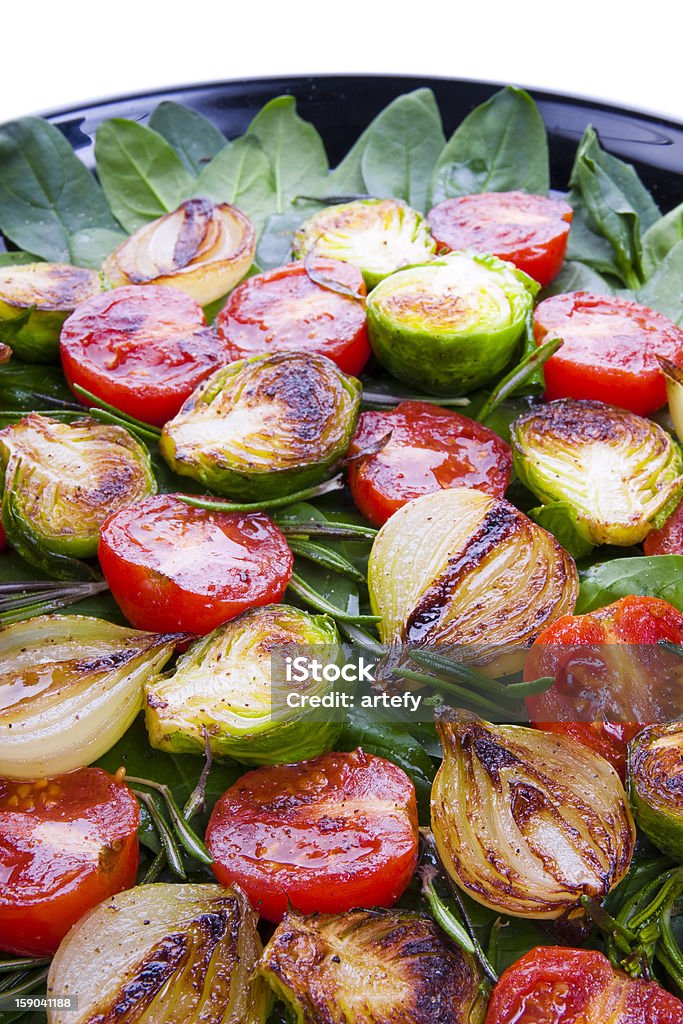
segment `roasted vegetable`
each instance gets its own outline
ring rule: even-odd
[[[651,421],[624,410],[598,402],[563,399],[530,410],[515,421],[511,429],[514,465],[519,477],[544,505],[562,503],[580,536],[590,543],[627,546],[641,542],[653,528],[661,526],[679,502],[683,493],[683,457],[679,447],[663,429]]]
[[[677,860],[683,863],[683,722],[678,721],[667,724],[653,725],[643,730],[629,745],[628,762],[628,783],[630,797],[638,825],[657,847]]]
[[[148,634],[125,628],[95,618],[73,615],[55,615],[38,617],[0,629],[0,776],[16,779],[34,779],[64,772],[91,763],[108,751],[127,729],[142,706],[144,681],[163,668],[183,634]]]
[[[159,676],[146,683],[146,719],[151,745],[162,750],[204,753],[206,732],[213,753],[251,765],[294,762],[314,757],[330,749],[341,730],[341,721],[336,722],[332,713],[321,722],[312,718],[309,706],[288,708],[286,694],[323,697],[332,691],[331,684],[323,680],[285,683],[284,674],[272,669],[279,650],[283,669],[286,655],[294,656],[311,648],[324,663],[343,664],[341,642],[334,621],[287,605],[271,605],[250,610],[193,644],[180,659],[172,676]]]
[[[297,1024],[472,1024],[483,1021],[485,998],[479,987],[479,974],[472,958],[452,943],[429,917],[405,911],[353,910],[345,914],[304,916],[290,911],[274,933],[263,954],[259,972],[287,1006]]]
[[[436,252],[436,243],[431,237],[427,223],[419,213],[401,201],[394,199],[366,199],[328,207],[313,215],[293,236],[293,256],[298,259],[308,255],[339,260],[353,264],[361,270],[368,288],[373,288],[384,278],[400,268],[429,259]]]
[[[184,202],[174,211],[143,226],[117,248],[103,265],[103,271],[111,286],[143,284],[167,285],[184,291],[204,307],[229,292],[246,274],[253,260],[256,242],[253,224],[245,214],[230,204],[216,205],[206,198],[194,198]]]
[[[72,929],[53,960],[48,977],[48,997],[77,995],[78,1009],[49,1008],[48,1024],[188,1024],[191,1020],[207,1024],[264,1024],[269,1003],[265,983],[252,977],[262,949],[256,928],[257,916],[240,890],[211,884],[172,884],[158,883],[130,889],[100,904]]]
[[[69,578],[79,571],[72,560],[93,557],[96,553],[101,525],[111,513],[156,491],[156,482],[152,474],[149,453],[127,430],[84,417],[70,424],[37,413],[32,413],[17,423],[0,430],[0,471],[5,471],[2,501],[2,526],[11,545],[29,562],[53,576]]]
[[[455,252],[421,266],[413,266],[393,274],[374,289],[367,300],[368,328],[371,345],[378,360],[396,377],[431,393],[452,395],[463,394],[489,382],[502,372],[513,356],[524,330],[539,285],[521,271],[493,256]]]
[[[442,861],[453,880],[477,902],[515,917],[556,918],[575,909],[583,895],[602,900],[627,873],[635,845],[635,829],[620,780],[608,762],[575,740],[519,726],[495,726],[447,709],[436,720],[445,756],[432,788],[432,827]]]
[[[68,265],[39,262],[32,264],[0,266],[0,340],[8,343],[17,356],[31,362],[49,362],[58,359],[60,330],[65,319],[79,303],[99,293],[101,289],[100,275],[94,271]]]
[[[284,352],[237,361],[219,370],[197,388],[176,417],[165,425],[160,443],[163,456],[174,471],[197,480],[219,493],[249,501],[287,494],[324,480],[344,456],[354,431],[359,410],[361,385],[355,378],[344,375],[327,357]]]
[[[386,522],[374,542],[369,563],[368,582],[373,610],[382,617],[378,627],[384,643],[476,645],[483,658],[530,644],[547,623],[574,609],[578,586],[575,564],[554,538],[509,503],[466,487],[438,491],[410,501]]]
[[[660,356],[658,361],[666,382],[666,398],[668,403],[669,411],[678,440],[683,442],[683,369],[671,361]]]

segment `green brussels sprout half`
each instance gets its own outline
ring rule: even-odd
[[[332,361],[323,356],[287,351],[233,362],[217,371],[194,391],[175,418],[164,425],[160,446],[165,460],[177,474],[193,478],[218,493],[250,501],[285,495],[318,483],[330,475],[346,453],[356,426],[362,389],[359,381],[342,373]]]
[[[463,394],[489,382],[502,372],[511,359],[524,331],[539,285],[516,267],[493,256],[454,252],[429,263],[400,270],[383,281],[372,291],[367,300],[368,328],[372,348],[379,361],[397,378],[435,394]]]
[[[78,304],[100,292],[102,287],[99,272],[69,265],[38,262],[38,263],[0,267],[0,340],[9,343],[16,355],[30,362],[54,362],[59,356],[59,337],[62,324]]]
[[[511,430],[514,466],[521,481],[548,507],[562,502],[570,514],[576,531],[589,543],[627,546],[640,543],[652,529],[659,528],[677,506],[683,493],[683,456],[680,448],[667,432],[651,421],[635,414],[597,401],[562,399],[532,409],[513,422]]]
[[[312,718],[309,706],[288,708],[286,698],[289,692],[321,698],[332,692],[332,685],[325,681],[289,682],[272,673],[272,659],[279,649],[283,663],[287,650],[291,657],[315,647],[317,657],[325,663],[343,665],[341,641],[333,620],[286,605],[272,605],[251,609],[194,643],[179,660],[173,676],[159,676],[146,684],[146,720],[151,746],[172,753],[203,753],[206,733],[213,753],[250,765],[287,763],[312,758],[332,749],[343,724],[327,711]]]
[[[629,745],[628,764],[628,780],[629,794],[637,823],[644,833],[658,848],[678,861],[683,862],[683,721],[646,727]]]
[[[428,224],[419,213],[400,200],[392,199],[366,199],[327,207],[309,218],[295,234],[293,241],[293,254],[295,259],[301,259],[310,254],[339,260],[353,264],[360,270],[369,289],[400,268],[429,259],[436,251],[436,243],[430,233]]]
[[[429,917],[404,910],[355,909],[343,914],[315,914],[307,917],[290,910],[267,944],[258,971],[284,1002],[295,1024],[449,1024],[480,1024],[485,1014],[486,997],[474,959],[453,943]]]
[[[123,428],[98,422],[88,416],[67,424],[35,412],[0,431],[0,473],[4,472],[2,499],[2,525],[9,542],[26,561],[53,576],[71,578],[78,563],[72,560],[96,556],[101,525],[110,514],[155,492],[156,486],[147,449]]]

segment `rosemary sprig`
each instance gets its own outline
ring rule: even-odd
[[[362,395],[362,404],[369,407],[384,406],[395,406],[404,401],[418,401],[444,407],[465,407],[471,405],[471,400],[466,397],[442,397],[420,394],[397,395],[374,391],[364,388]]]
[[[293,553],[324,568],[338,573],[357,582],[365,582],[365,575],[341,554],[329,548],[310,541],[296,538],[289,538],[289,547]]]
[[[178,499],[191,506],[215,511],[234,512],[243,512],[267,510],[286,507],[292,504],[327,494],[342,489],[344,485],[343,476],[339,475],[317,486],[307,488],[289,495],[252,502],[228,502],[220,499],[208,498],[186,495],[178,495]]]
[[[107,413],[119,420],[119,424],[146,434],[152,439],[158,441],[161,435],[161,430],[153,425],[139,420],[123,412],[119,409],[103,400],[78,384],[73,384],[73,391],[86,400],[91,406],[88,412],[93,413],[97,410]]]
[[[381,616],[368,615],[346,611],[331,603],[306,583],[301,577],[294,573],[287,588],[297,598],[315,610],[329,615],[342,622],[348,622],[356,624],[375,624],[381,620]]]
[[[352,541],[373,540],[378,531],[373,527],[355,524],[327,522],[312,520],[298,522],[288,521],[280,517],[275,517],[278,526],[287,538],[294,538],[298,537],[305,538],[317,537]]]
[[[38,971],[22,972],[9,978],[13,978],[13,983],[11,987],[3,987],[2,992],[2,997],[3,1001],[10,1002],[15,998],[34,991],[44,983],[48,975],[48,968],[46,967]]]
[[[462,922],[460,921],[440,898],[434,886],[434,879],[437,875],[436,869],[430,865],[425,865],[420,869],[421,891],[426,900],[432,915],[444,932],[465,951],[471,954],[475,954],[475,948],[470,936]]]
[[[7,625],[39,615],[50,614],[63,608],[108,590],[108,584],[103,581],[83,582],[41,581],[0,583],[0,624]]]
[[[6,960],[0,960],[0,974],[16,973],[47,965],[51,962],[50,957],[42,958],[19,957]]]
[[[452,695],[465,702],[472,708],[497,717],[504,713],[508,717],[516,717],[516,713],[512,708],[504,707],[500,703],[490,699],[476,692],[462,687],[454,683],[440,679],[438,677],[401,668],[395,668],[392,673],[400,678],[416,682],[422,685],[429,686]]]
[[[190,827],[186,818],[178,806],[169,787],[165,784],[139,777],[130,776],[126,775],[126,781],[134,786],[144,786],[152,789],[161,796],[165,804],[169,818],[177,839],[189,855],[200,862],[209,865],[214,861],[203,842]],[[140,791],[135,789],[136,794],[140,795]]]
[[[493,390],[486,401],[477,414],[477,419],[483,421],[504,401],[511,396],[563,345],[563,340],[559,338],[553,338],[543,343],[536,351],[526,354],[507,376],[500,381]]]
[[[149,813],[158,835],[169,866],[175,875],[185,881],[187,877],[183,863],[179,845],[173,830],[167,823],[156,799],[151,793],[132,787],[133,792],[144,805]],[[149,881],[146,875],[144,881]]]

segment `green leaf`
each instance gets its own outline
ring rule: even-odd
[[[98,174],[108,201],[114,214],[126,230],[132,233],[145,224],[177,208],[185,196],[193,191],[194,180],[168,142],[157,132],[136,122],[120,118],[113,118],[104,122],[97,131],[95,147]]]
[[[236,206],[250,217],[259,233],[267,218],[276,211],[277,195],[270,163],[256,137],[245,136],[224,146],[221,150],[203,170],[193,187],[193,195],[205,196],[217,203],[229,203]]]
[[[574,188],[566,198],[575,211],[569,235],[566,253],[567,261],[586,265],[602,275],[607,275],[616,279],[621,286],[622,282],[613,246],[598,230],[583,202],[579,192]]]
[[[683,202],[675,208],[655,222],[646,230],[642,238],[643,256],[643,271],[646,278],[650,277],[656,270],[668,254],[683,238]]]
[[[73,407],[75,400],[60,369],[50,366],[24,363],[14,357],[8,364],[0,366],[0,391],[2,408],[28,412],[34,409],[52,409],[66,406]]]
[[[615,559],[592,566],[580,573],[580,591],[575,614],[582,614],[607,605],[627,595],[650,596],[662,598],[683,612],[683,555],[661,555],[657,556],[640,556]]]
[[[593,550],[594,545],[579,532],[576,526],[576,518],[574,510],[567,502],[558,501],[532,509],[529,513],[530,517],[539,525],[555,536],[564,549],[570,553],[575,560],[583,559]]]
[[[256,262],[265,270],[272,269],[285,263],[291,259],[293,234],[310,215],[322,207],[308,203],[292,205],[287,213],[273,215],[268,218],[257,246],[256,255]]]
[[[74,261],[76,265],[93,269],[99,269],[102,263],[128,236],[121,232],[106,228],[88,228],[78,232],[71,238],[71,245]]]
[[[170,101],[164,101],[153,110],[148,126],[162,136],[172,147],[190,174],[197,175],[207,166],[209,162],[225,145],[225,137],[207,118],[186,106]]]
[[[117,230],[102,190],[93,176],[78,158],[65,137],[55,126],[40,118],[28,117],[0,126],[0,230],[21,248],[46,260],[54,262],[73,262],[72,238],[83,229],[103,228]]]
[[[613,294],[613,289],[606,279],[589,265],[579,261],[567,261],[558,275],[541,293],[540,298],[542,300],[550,296],[575,291],[585,291],[597,294],[609,296]]]
[[[21,251],[11,251],[9,252],[0,252],[0,267],[6,266],[23,265],[41,261],[40,258],[28,253]]]
[[[536,194],[547,194],[549,187],[549,168],[546,129],[535,102],[525,91],[512,87],[506,87],[470,113],[448,141],[437,161],[431,184],[431,203],[435,204],[451,197],[490,191],[522,190]]]
[[[498,918],[492,927],[487,952],[487,956],[498,975],[524,955],[537,946],[546,946],[557,945],[557,941],[550,930],[545,929],[542,925],[533,921],[507,918]]]
[[[679,325],[683,325],[683,239],[671,249],[649,279],[636,295],[638,301],[662,313]]]
[[[257,139],[270,162],[275,188],[275,208],[278,213],[284,213],[290,200],[297,196],[318,191],[329,170],[328,161],[322,140],[316,128],[298,116],[294,97],[282,96],[271,100],[252,120],[246,135]]]
[[[400,97],[388,106],[373,123],[361,159],[362,174],[368,193],[379,198],[401,198],[417,210],[426,211],[431,176],[437,159],[445,144],[445,139],[440,114],[433,92],[429,89],[420,89]]]
[[[638,287],[643,278],[641,234],[659,219],[660,213],[652,197],[640,180],[634,168],[603,150],[594,129],[590,125],[586,130],[578,148],[570,179],[571,186],[579,195],[592,221],[592,228],[612,245],[619,275],[628,287]]]

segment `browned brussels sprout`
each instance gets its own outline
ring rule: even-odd
[[[677,721],[667,724],[649,726],[638,734],[629,746],[628,765],[629,792],[637,823],[650,840],[660,849],[683,863],[683,722]]]

